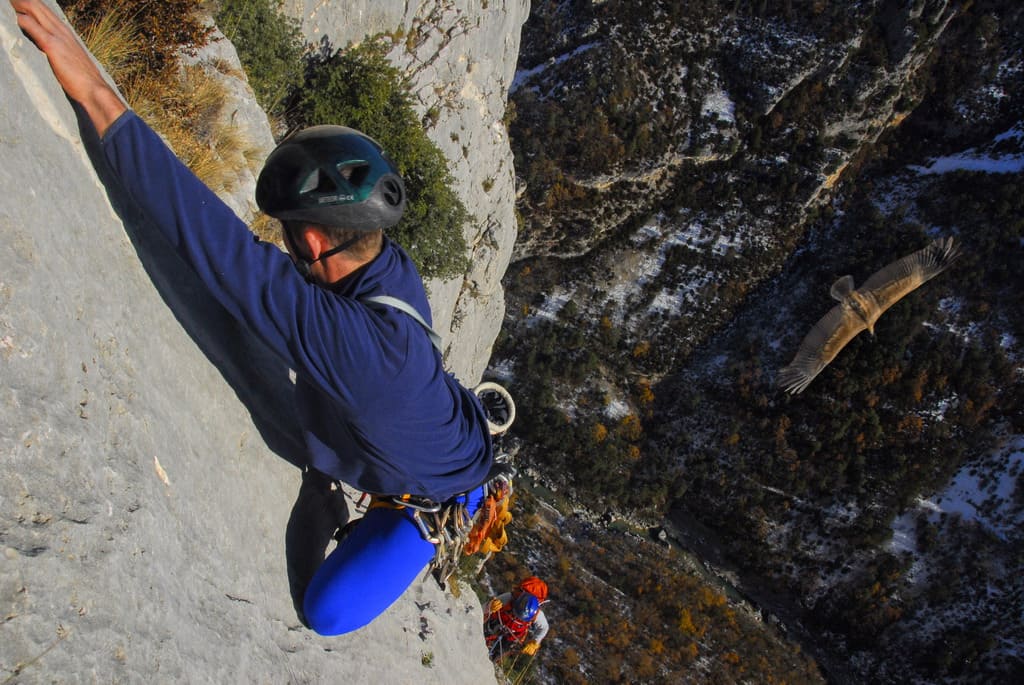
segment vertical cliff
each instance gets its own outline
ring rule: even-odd
[[[414,585],[388,612],[362,631],[339,638],[317,638],[299,624],[289,583],[290,568],[309,542],[298,522],[311,503],[298,501],[300,446],[291,408],[288,372],[208,299],[187,270],[97,171],[90,158],[96,143],[54,81],[44,56],[21,34],[7,2],[0,3],[0,210],[0,558],[0,681],[189,682],[323,682],[343,675],[347,682],[370,682],[386,676],[397,682],[486,682],[494,676],[480,636],[481,609],[472,592],[455,601],[430,581]]]

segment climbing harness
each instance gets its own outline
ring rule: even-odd
[[[423,538],[435,546],[436,553],[430,569],[443,587],[456,566],[467,541],[473,542],[466,554],[472,554],[484,547],[484,553],[498,552],[507,540],[503,527],[512,519],[508,509],[512,469],[506,466],[486,484],[484,515],[469,516],[467,509],[467,492],[444,503],[439,503],[428,498],[407,494],[395,496],[372,495],[367,510],[380,507],[410,510],[411,519],[417,526]],[[515,404],[507,390],[495,382],[484,382],[472,389],[486,413],[489,433],[497,437],[507,431],[515,419]],[[360,301],[372,308],[392,307],[408,315],[424,329],[436,350],[443,352],[441,337],[431,327],[413,306],[401,299],[386,295],[361,297]],[[499,535],[488,538],[488,533],[497,525]],[[365,500],[365,492],[359,503]],[[500,460],[496,458],[496,467]]]
[[[417,527],[422,538],[434,546],[436,552],[425,573],[433,576],[442,589],[447,589],[449,579],[456,570],[462,557],[478,553],[484,554],[486,559],[503,548],[508,539],[505,528],[512,520],[510,509],[513,492],[512,478],[516,475],[508,455],[502,452],[495,455],[494,464],[483,486],[483,500],[472,517],[468,510],[471,492],[463,493],[442,502],[411,494],[385,495],[363,493],[356,506],[367,511],[381,507],[405,511],[406,515]],[[515,406],[510,394],[501,386],[492,382],[485,382],[475,387],[474,392],[480,400],[486,414],[492,437],[497,437],[507,431],[515,417]],[[458,597],[458,585],[451,585],[451,592]],[[376,303],[395,305],[377,298]]]
[[[510,509],[513,491],[512,479],[516,473],[507,454],[499,453],[484,486],[484,500],[471,518],[467,512],[468,496],[464,494],[450,500],[437,510],[428,512],[414,509],[412,515],[425,539],[435,544],[435,555],[428,568],[442,589],[446,589],[449,579],[457,569],[461,558],[478,552],[486,555],[485,560],[502,549],[508,540],[505,528],[512,520]],[[485,382],[476,386],[473,391],[480,401],[486,415],[490,433],[495,439],[507,431],[515,419],[515,404],[507,390],[497,383]],[[451,586],[453,594],[458,595],[457,583]]]
[[[513,590],[508,602],[494,608],[501,601],[497,599],[492,600],[495,604],[489,605],[484,622],[485,641],[492,661],[498,662],[505,658],[507,651],[517,650],[516,658],[506,672],[512,672],[521,654],[527,655],[532,660],[540,643],[527,640],[541,605],[547,603],[548,591],[547,584],[537,576],[529,576],[521,581]]]
[[[532,620],[521,620],[514,615],[513,600],[499,609],[486,617],[484,624],[485,641],[492,661],[497,662],[502,660],[508,651],[523,643],[529,631]]]
[[[433,575],[443,590],[447,588],[448,580],[455,571],[461,558],[480,551],[497,551],[501,548],[482,550],[482,545],[466,546],[472,540],[489,540],[496,524],[500,525],[500,538],[508,539],[503,527],[511,518],[511,514],[507,512],[508,501],[512,494],[512,479],[515,470],[507,463],[497,463],[492,476],[484,486],[484,502],[473,517],[468,514],[469,492],[459,495],[443,503],[411,495],[392,496],[370,495],[367,511],[380,507],[405,510],[409,519],[417,526],[421,536],[435,547],[435,554],[427,568],[427,574]],[[502,508],[506,513],[508,518],[500,519],[489,516],[488,512]],[[457,589],[453,586],[453,594],[457,594]],[[366,500],[365,494],[360,503]]]

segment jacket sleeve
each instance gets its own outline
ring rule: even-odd
[[[539,610],[531,627],[529,633],[529,638],[534,641],[541,643],[549,631],[549,625],[543,610]]]
[[[379,343],[380,333],[372,323],[366,307],[358,302],[334,295],[306,283],[293,267],[290,258],[274,245],[259,242],[241,219],[179,161],[172,151],[134,112],[127,111],[107,130],[102,141],[104,156],[126,192],[208,288],[215,299],[296,369],[316,384],[344,401],[351,401],[350,386],[354,379],[371,379],[375,369],[367,369],[367,358],[356,353]]]

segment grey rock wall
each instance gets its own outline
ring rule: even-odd
[[[494,680],[480,635],[481,607],[470,591],[455,601],[430,581],[414,585],[391,609],[365,629],[341,638],[319,638],[300,626],[289,584],[289,562],[303,541],[297,506],[300,450],[290,406],[288,373],[208,299],[180,262],[97,174],[89,156],[95,141],[81,132],[73,110],[53,79],[45,59],[19,31],[8,3],[0,5],[0,324],[0,682],[373,682],[474,683]]]
[[[515,173],[504,119],[508,91],[514,75],[519,48],[521,27],[529,15],[530,0],[426,0],[414,4],[400,0],[368,0],[347,3],[333,0],[285,0],[284,9],[300,21],[307,40],[316,44],[324,40],[337,49],[370,35],[401,32],[404,37],[389,57],[411,76],[421,115],[433,109],[441,114],[428,133],[450,160],[458,194],[476,220],[467,228],[467,241],[472,247],[470,272],[462,280],[429,283],[435,326],[445,340],[447,365],[465,384],[476,384],[485,370],[504,315],[504,294],[500,281],[510,261],[518,229],[515,211]]]
[[[234,46],[210,20],[213,31],[208,44],[195,54],[181,53],[182,64],[198,66],[224,86],[228,104],[219,113],[218,122],[235,129],[241,135],[244,145],[243,149],[230,151],[236,156],[231,161],[231,166],[236,169],[236,178],[225,188],[214,188],[222,200],[231,207],[237,215],[250,224],[259,211],[255,201],[256,182],[261,163],[275,147],[276,143],[268,116],[257,103],[255,95],[246,78],[244,70]]]

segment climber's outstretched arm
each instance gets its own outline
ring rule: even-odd
[[[81,105],[92,122],[98,134],[102,136],[107,129],[127,108],[117,93],[106,81],[90,56],[66,22],[41,0],[9,0],[16,13],[19,26],[46,55],[58,82],[70,98]]]

